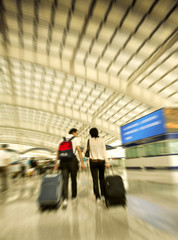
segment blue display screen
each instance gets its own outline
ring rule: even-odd
[[[164,114],[164,110],[162,109],[160,109],[150,114],[132,122],[128,124],[121,127],[121,136],[122,144],[124,144],[142,139],[166,133],[165,122]]]

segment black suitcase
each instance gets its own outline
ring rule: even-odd
[[[126,193],[122,178],[121,176],[117,175],[109,175],[105,177],[105,199],[106,205],[107,207],[113,205],[122,205],[124,208],[126,205]]]
[[[62,193],[63,183],[62,174],[53,174],[51,175],[46,175],[43,177],[40,189],[40,193],[37,201],[38,201],[39,206],[41,209],[42,210],[46,208],[47,207],[51,207],[49,208],[56,207],[56,208],[60,205],[62,198]]]

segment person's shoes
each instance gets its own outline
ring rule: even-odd
[[[101,202],[104,203],[105,203],[105,197],[103,196],[101,196]]]
[[[97,206],[100,206],[101,205],[101,201],[100,198],[97,198],[96,201]]]
[[[68,202],[68,200],[66,199],[64,199],[63,204],[63,208],[67,208]]]

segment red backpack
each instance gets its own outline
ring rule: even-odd
[[[58,148],[59,154],[59,160],[62,160],[73,159],[75,155],[74,156],[72,144],[72,139],[76,136],[73,136],[73,137],[67,140],[65,137],[63,139],[65,140],[63,141],[59,144],[59,150]]]

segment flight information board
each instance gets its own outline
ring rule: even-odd
[[[136,141],[142,139],[158,135],[166,133],[165,120],[164,113],[164,109],[160,109],[139,119],[136,120],[121,127],[121,136],[122,144],[124,144]]]
[[[164,108],[164,112],[166,125],[167,132],[178,133],[178,108]]]

